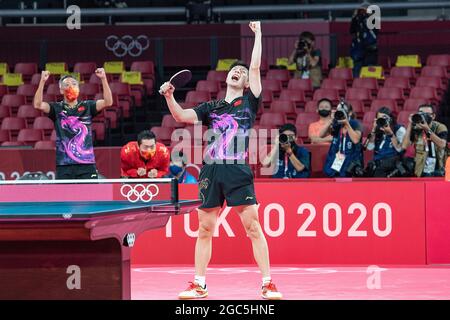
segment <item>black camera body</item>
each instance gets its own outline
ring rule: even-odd
[[[281,135],[280,133],[279,139],[279,143],[282,144],[286,144],[291,143],[291,145],[294,141],[294,138],[283,133]]]
[[[301,56],[305,55],[308,50],[309,50],[311,46],[309,42],[303,38],[299,38],[299,40],[297,50],[299,55]]]
[[[430,114],[422,112],[421,112],[414,114],[411,119],[413,124],[414,125],[423,124],[428,123],[426,124],[430,125],[432,121],[432,117]]]

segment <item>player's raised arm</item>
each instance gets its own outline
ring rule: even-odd
[[[41,76],[40,82],[34,97],[33,104],[35,109],[42,111],[45,113],[49,113],[50,109],[50,106],[47,102],[43,102],[43,91],[45,84],[45,83],[48,79],[50,75],[50,71],[42,71]]]
[[[192,124],[197,123],[198,119],[196,112],[192,109],[184,109],[178,104],[173,95],[175,88],[170,82],[166,82],[160,87],[160,91],[165,98],[169,109],[172,115],[177,122],[182,122]]]
[[[252,53],[249,74],[249,79],[250,89],[255,97],[259,97],[261,93],[262,89],[261,81],[260,70],[262,51],[262,38],[261,25],[259,21],[254,22],[250,22],[249,26],[250,26],[251,30],[255,33],[255,38],[254,45]]]
[[[99,112],[103,109],[107,107],[112,106],[113,102],[112,93],[110,88],[108,82],[105,71],[103,68],[97,68],[95,71],[96,76],[100,78],[102,83],[103,93],[103,99],[100,99],[96,101],[96,110]]]

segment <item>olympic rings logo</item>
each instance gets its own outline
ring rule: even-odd
[[[144,35],[140,35],[135,39],[129,35],[122,36],[121,38],[115,35],[111,35],[106,38],[105,42],[105,46],[108,50],[113,52],[115,56],[119,58],[123,57],[127,54],[133,57],[137,57],[141,55],[144,51],[148,49],[150,42],[148,37]]]
[[[138,201],[146,202],[150,202],[153,198],[159,194],[159,187],[154,184],[150,184],[146,186],[142,184],[138,184],[134,186],[128,184],[124,184],[120,190],[121,195],[126,198],[130,202],[134,203]],[[151,191],[152,187],[154,192]]]

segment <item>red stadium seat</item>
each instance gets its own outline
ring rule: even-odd
[[[76,62],[74,66],[73,71],[79,73],[80,75],[80,79],[84,81],[88,81],[90,79],[91,75],[95,73],[97,66],[95,62]]]
[[[0,97],[1,99],[4,95],[8,94],[8,87],[6,85],[0,84]]]
[[[404,103],[403,111],[417,112],[419,108],[420,105],[427,104],[429,101],[427,99],[421,98],[410,98],[405,100],[405,105]]]
[[[288,85],[288,89],[293,90],[300,90],[304,91],[306,96],[311,97],[312,95],[313,90],[312,83],[310,79],[303,79],[293,78],[295,79],[290,79]]]
[[[271,69],[269,70],[268,70],[266,75],[266,79],[273,79],[281,81],[282,85],[285,87],[286,87],[290,79],[290,74],[288,70],[286,69]]]
[[[416,77],[416,72],[414,67],[392,67],[390,71],[390,76],[393,77],[402,77],[406,78],[413,79]]]
[[[334,89],[339,90],[339,94],[341,95],[345,95],[345,91],[347,88],[347,81],[344,79],[335,79],[327,78],[323,80],[321,86],[322,89]]]
[[[269,112],[278,113],[282,113],[286,114],[287,118],[290,119],[294,120],[296,117],[296,107],[294,102],[290,101],[283,101],[279,100],[277,101],[273,101],[270,106]]]
[[[419,99],[426,99],[432,101],[436,103],[438,100],[436,89],[432,87],[416,87],[411,90],[410,94],[410,98]]]
[[[433,87],[440,91],[444,88],[442,83],[441,78],[437,77],[425,77],[419,76],[421,77],[417,78],[416,85],[416,87]]]
[[[172,115],[171,114],[167,114],[163,116],[162,120],[161,127],[172,128],[181,128],[185,126],[185,123],[180,122],[176,122]]]
[[[26,128],[26,124],[25,119],[21,118],[13,117],[8,117],[3,119],[0,129],[3,130],[9,130],[10,132],[10,137],[11,141],[16,141],[17,136],[20,130]]]
[[[375,117],[376,117],[376,112],[372,111],[368,111],[364,113],[363,120],[363,126],[365,130],[363,131],[367,131],[372,129]]]
[[[381,107],[385,107],[389,108],[392,112],[397,113],[399,112],[398,107],[396,101],[397,100],[389,99],[374,99],[371,104],[370,111],[375,112],[377,112]]]
[[[221,86],[219,81],[211,80],[199,80],[196,85],[196,91],[206,91],[210,93],[212,98],[216,98],[217,94],[220,90]]]
[[[314,100],[320,100],[324,98],[326,98],[334,102],[340,101],[339,100],[339,94],[338,90],[334,89],[318,89],[314,92],[313,99]]]
[[[6,141],[9,141],[10,139],[9,131],[7,130],[0,130],[0,143],[2,143]]]
[[[426,66],[421,69],[421,71],[420,76],[425,77],[436,77],[443,78],[447,79],[448,77],[447,72],[445,67],[439,66]]]
[[[439,66],[446,67],[446,68],[450,67],[450,55],[448,54],[441,54],[437,55],[429,55],[427,58],[427,63],[426,61],[427,66]]]
[[[353,79],[353,73],[351,68],[334,68],[330,70],[329,74],[329,78],[334,79],[342,79],[346,80],[348,85],[351,85],[351,83]]]
[[[42,130],[34,129],[21,129],[18,134],[17,139],[17,141],[22,142],[27,145],[33,145],[38,141],[42,140],[43,138],[43,134]]]
[[[22,84],[24,85],[20,85],[17,89],[17,95],[21,95],[25,96],[26,102],[27,104],[31,104],[33,101],[34,96],[37,90],[37,86],[32,84]]]
[[[218,81],[220,82],[222,87],[224,88],[226,85],[226,80],[228,73],[227,71],[221,71],[212,70],[208,71],[206,80]]]
[[[14,141],[6,141],[1,144],[2,147],[20,147],[26,145],[22,142]]]
[[[22,95],[18,95],[8,94],[3,96],[1,103],[1,105],[4,105],[10,107],[11,113],[11,115],[16,115],[18,109],[20,105],[26,104],[26,100],[25,96]]]
[[[155,126],[151,128],[151,131],[155,134],[156,138],[156,140],[161,142],[166,145],[170,145],[171,141],[172,133],[174,130],[174,128]]]
[[[355,88],[363,88],[371,90],[372,95],[376,95],[378,88],[379,88],[378,83],[376,78],[356,78],[353,80],[352,87]]]
[[[44,131],[44,136],[46,140],[49,138],[52,133],[52,132],[54,129],[54,124],[52,120],[46,116],[42,116],[36,118],[33,123],[33,129],[39,129]]]
[[[352,106],[353,113],[356,115],[357,118],[361,118],[363,115],[365,111],[364,105],[364,101],[362,100],[354,99],[350,99],[346,101]]]
[[[27,123],[27,127],[31,128],[33,124],[35,118],[42,116],[42,112],[36,109],[35,109],[33,105],[21,105],[18,110],[17,115],[17,117],[21,118],[25,118]]]
[[[61,95],[61,90],[58,83],[50,83],[47,88],[46,93],[48,94],[57,95]]]
[[[196,106],[200,104],[200,103],[207,102],[211,100],[211,96],[209,92],[205,91],[189,91],[186,96],[185,102],[181,105],[185,108],[191,108]]]
[[[302,106],[305,102],[305,95],[303,91],[301,90],[295,90],[285,89],[283,90],[282,90],[280,95],[279,100],[284,101],[291,101],[295,103],[297,107],[298,107]]]
[[[35,85],[39,85],[41,78],[41,73],[36,73],[32,76],[30,84]],[[45,81],[45,86],[47,86],[51,83],[55,83],[55,79],[54,75],[50,74],[50,75],[46,82]]]
[[[280,113],[266,112],[268,113],[263,113],[260,120],[259,125],[262,128],[276,128],[280,127],[288,122],[286,117],[284,113]]]
[[[110,82],[110,87],[113,94],[117,95],[118,99],[119,106],[122,111],[122,115],[126,118],[130,118],[130,109],[133,102],[131,96],[131,92],[130,85],[125,83],[117,82],[112,82],[111,84]]]
[[[80,84],[80,96],[84,97],[83,98],[83,100],[91,100],[95,99],[96,94],[100,92],[100,88],[98,84],[90,83],[82,83],[84,84]]]
[[[100,85],[102,83],[100,78],[94,73],[89,78],[89,83],[94,83]],[[106,74],[107,79],[110,84],[113,80],[113,78],[112,74]]]
[[[52,130],[50,137],[50,141],[55,141],[57,140],[56,131],[54,130]]]
[[[152,95],[154,92],[154,87],[156,79],[155,76],[155,70],[153,61],[148,60],[150,61],[134,61],[131,65],[130,70],[133,71],[137,71],[141,72],[142,81],[143,81],[147,95]]]
[[[409,111],[405,110],[400,112],[399,113],[397,117],[397,123],[402,125],[406,127],[408,125],[409,121],[409,116],[415,112],[413,111]]]
[[[364,102],[364,104],[368,107],[370,104],[371,98],[371,93],[369,89],[365,88],[348,88],[345,95],[345,99],[348,100],[360,100]]]
[[[42,141],[37,141],[34,146],[34,149],[45,150],[52,150],[56,149],[56,146],[55,141],[47,140],[40,140]]]
[[[104,141],[106,138],[106,132],[107,130],[105,122],[101,121],[93,121],[92,124],[92,131],[94,135],[96,141]]]
[[[377,99],[393,99],[397,101],[397,103],[403,104],[404,97],[402,88],[382,87],[384,88],[380,88],[377,95]]]
[[[305,105],[305,109],[304,112],[307,113],[312,113],[317,112],[318,106],[318,101],[314,100],[309,100],[311,101],[307,101]]]
[[[262,82],[262,86],[263,90],[267,90],[272,91],[276,98],[277,97],[278,97],[282,89],[282,84],[280,80],[272,79],[263,79]]]
[[[410,85],[409,78],[405,77],[389,77],[385,79],[384,83],[384,87],[387,88],[400,88],[402,89],[404,93],[409,93],[410,89]]]
[[[63,95],[57,95],[44,93],[43,97],[43,101],[46,102],[50,103],[51,102],[62,101],[63,99]]]
[[[11,116],[11,110],[9,106],[1,105],[0,106],[0,125],[3,119]]]
[[[15,67],[14,68],[14,73],[21,73],[23,78],[24,82],[29,82],[34,74],[38,72],[38,67],[36,63],[16,63]]]
[[[268,108],[273,100],[274,96],[272,91],[263,89],[262,94],[262,105],[264,108]]]

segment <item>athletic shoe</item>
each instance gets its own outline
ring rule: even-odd
[[[275,285],[271,280],[270,282],[262,286],[262,290],[261,294],[262,298],[272,300],[278,300],[282,299],[282,295],[277,289]]]
[[[206,287],[206,284],[204,288],[195,282],[189,282],[190,284],[188,288],[184,291],[179,294],[179,299],[195,299],[204,298],[208,296],[208,291]]]

